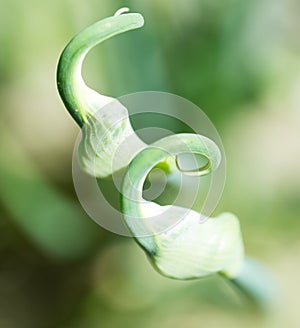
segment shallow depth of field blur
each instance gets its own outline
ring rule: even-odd
[[[106,0],[51,0],[41,1],[0,0],[0,86],[1,108],[0,139],[0,328],[48,328],[175,327],[299,327],[298,296],[300,292],[300,77],[300,2],[296,0],[130,0],[126,1]],[[93,22],[111,15],[122,6],[129,6],[132,12],[142,12],[146,23],[142,29],[118,36],[97,47],[88,55],[84,65],[84,76],[89,85],[102,93],[116,97],[137,91],[154,90],[170,92],[189,99],[202,109],[214,123],[223,141],[227,158],[227,180],[223,196],[215,212],[233,211],[241,222],[247,253],[267,265],[278,285],[279,300],[275,312],[262,315],[247,308],[220,277],[190,282],[168,280],[154,271],[141,250],[131,239],[107,232],[92,221],[80,206],[73,188],[71,166],[73,146],[79,130],[63,106],[56,89],[55,72],[60,52],[73,35]]]

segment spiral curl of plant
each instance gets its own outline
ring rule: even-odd
[[[215,142],[202,135],[185,133],[169,136],[147,145],[136,135],[129,120],[127,109],[121,105],[114,108],[106,106],[116,99],[101,95],[87,86],[84,81],[81,73],[83,60],[88,52],[96,45],[118,34],[142,27],[144,23],[142,15],[135,13],[124,13],[128,8],[119,10],[114,16],[99,21],[83,30],[72,39],[61,54],[57,71],[57,88],[66,108],[82,130],[82,137],[78,151],[79,160],[84,171],[97,178],[110,178],[115,171],[125,170],[122,185],[121,200],[121,210],[126,224],[156,270],[165,276],[178,280],[196,279],[218,273],[234,285],[249,300],[260,307],[268,306],[271,302],[272,293],[268,275],[263,267],[252,259],[245,257],[243,241],[239,221],[233,213],[223,213],[216,217],[210,217],[204,222],[199,222],[199,213],[193,210],[173,205],[162,206],[143,199],[143,186],[148,175],[153,168],[158,165],[168,173],[181,169],[177,157],[187,153],[204,156],[207,160],[205,166],[184,173],[193,176],[201,176],[209,174],[218,168],[221,158],[221,153]],[[113,164],[114,155],[125,140],[130,137],[135,146],[130,155]],[[161,221],[169,222],[175,217],[182,218],[177,224],[160,233]]]

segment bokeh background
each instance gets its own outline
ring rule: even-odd
[[[108,0],[44,0],[0,0],[0,88],[1,106],[0,141],[0,328],[41,328],[182,327],[299,327],[300,261],[300,169],[300,2],[296,0],[130,0],[126,1]],[[219,276],[192,282],[177,282],[162,277],[153,270],[142,252],[131,239],[107,232],[92,221],[79,205],[72,183],[71,166],[73,146],[79,129],[61,104],[55,85],[55,72],[60,52],[73,35],[96,20],[110,16],[123,5],[144,15],[146,23],[143,29],[118,36],[96,48],[89,54],[84,65],[84,76],[91,86],[102,93],[116,97],[137,91],[156,90],[174,93],[190,100],[203,109],[213,122],[221,135],[227,155],[227,181],[223,196],[215,214],[230,210],[240,217],[247,253],[267,265],[277,283],[280,297],[275,312],[260,314],[248,308]]]

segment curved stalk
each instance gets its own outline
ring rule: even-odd
[[[110,17],[97,22],[82,31],[71,40],[62,53],[58,64],[57,77],[57,84],[60,95],[66,107],[74,119],[81,128],[87,121],[87,117],[89,113],[94,113],[100,108],[94,108],[93,99],[96,96],[99,100],[99,95],[85,85],[81,72],[83,61],[86,55],[93,47],[106,40],[118,34],[143,26],[144,22],[142,15],[135,13],[129,13]],[[103,106],[112,99],[108,97],[101,96]]]
[[[232,213],[224,213],[214,218],[207,218],[205,222],[200,222],[200,213],[174,205],[162,206],[144,200],[142,196],[143,188],[146,178],[153,167],[167,158],[172,162],[171,169],[179,169],[175,164],[177,156],[184,153],[200,154],[208,158],[208,164],[198,170],[185,172],[186,173],[200,176],[211,173],[220,163],[221,155],[217,146],[209,139],[199,135],[187,134],[178,134],[159,140],[142,151],[131,161],[124,178],[122,187],[121,206],[125,221],[139,245],[143,248],[154,267],[162,274],[170,278],[183,280],[199,278],[218,273],[223,276],[241,292],[244,296],[258,307],[263,308],[270,304],[273,295],[268,276],[260,266],[252,260],[245,259],[243,242],[238,219]]]
[[[124,32],[141,27],[144,23],[143,17],[138,13],[121,14],[125,11],[122,9],[113,16],[100,21],[88,27],[75,36],[65,48],[61,55],[58,65],[57,74],[57,84],[60,95],[68,111],[82,129],[82,138],[79,147],[79,156],[80,162],[83,168],[88,174],[101,178],[109,176],[114,172],[126,167],[135,153],[146,146],[138,137],[133,130],[130,123],[127,109],[116,99],[102,95],[91,89],[85,83],[81,75],[83,61],[88,52],[95,46],[107,39]],[[127,153],[117,160],[113,160],[117,150],[121,145],[130,148]],[[130,139],[130,145],[125,145],[127,139]]]
[[[258,304],[270,301],[271,290],[263,287],[269,286],[268,278],[264,276],[258,266],[244,258],[244,247],[238,219],[232,213],[224,213],[214,218],[207,218],[204,223],[202,215],[188,208],[173,205],[161,206],[143,199],[143,188],[145,180],[152,169],[163,162],[168,171],[180,170],[185,174],[192,176],[202,176],[210,173],[217,168],[221,160],[221,154],[216,144],[208,138],[194,134],[181,134],[169,136],[147,146],[135,134],[131,126],[126,108],[112,98],[101,95],[91,89],[84,83],[81,73],[83,60],[92,47],[113,36],[142,26],[144,22],[142,15],[134,13],[121,15],[123,9],[114,16],[95,23],[75,36],[65,48],[60,58],[57,73],[57,84],[60,95],[67,109],[82,129],[82,138],[79,148],[80,161],[85,171],[96,177],[106,177],[128,165],[122,184],[121,206],[125,221],[139,245],[144,249],[153,265],[161,274],[176,279],[194,279],[217,273],[223,275],[249,298]],[[194,170],[181,170],[177,156],[188,153],[204,156],[208,161],[204,166]],[[122,147],[126,149],[124,155],[113,165],[114,156],[117,150]],[[124,144],[131,137],[132,148],[129,152]]]
[[[209,168],[205,167],[204,169],[195,170],[194,173],[200,175],[207,174],[219,165],[221,157],[218,147],[209,139],[202,136],[191,134],[179,134],[161,139],[149,146],[138,154],[131,162],[124,177],[122,185],[122,192],[121,205],[125,220],[133,235],[138,238],[139,243],[143,246],[145,242],[143,239],[139,240],[138,236],[153,236],[155,232],[152,228],[148,226],[145,220],[144,207],[150,204],[142,198],[143,186],[147,176],[156,165],[169,159],[169,163],[172,167],[170,160],[171,158],[175,164],[177,158],[180,154],[189,152],[195,154],[200,154],[208,158]],[[151,253],[155,252],[154,242],[152,242],[153,247],[146,246],[145,249]]]
[[[189,209],[174,205],[166,206],[160,206],[152,202],[145,201],[142,196],[143,186],[147,176],[153,167],[168,158],[176,162],[176,157],[183,153],[199,154],[207,158],[209,164],[200,169],[194,170],[194,174],[201,176],[209,173],[217,168],[221,159],[220,151],[214,142],[203,136],[192,134],[179,134],[164,138],[152,144],[138,154],[131,162],[124,177],[122,188],[121,208],[127,225],[136,239],[153,261],[153,263],[160,272],[167,276],[179,279],[188,279],[200,277],[223,270],[232,276],[239,270],[243,256],[243,245],[238,220],[232,215],[228,213],[218,218],[207,218],[207,222],[200,222],[201,214]]]

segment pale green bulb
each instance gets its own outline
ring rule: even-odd
[[[191,210],[185,218],[169,230],[154,237],[157,245],[157,251],[151,258],[152,262],[159,272],[167,276],[178,279],[187,279],[198,278],[217,273],[222,272],[229,277],[234,277],[238,275],[242,267],[244,256],[243,245],[239,221],[232,213],[223,213],[219,216],[214,218],[209,218],[204,222],[199,222],[199,213]],[[178,207],[173,210],[180,213],[182,209]]]

